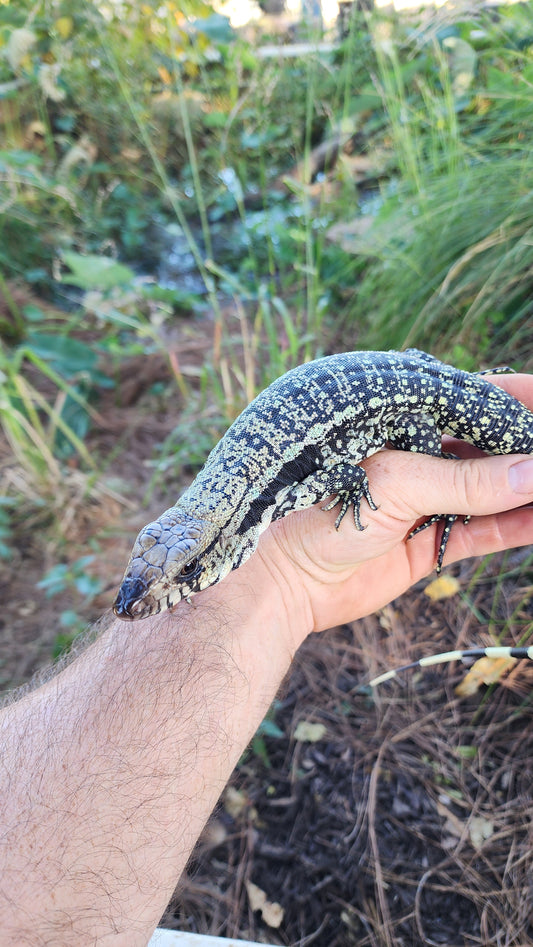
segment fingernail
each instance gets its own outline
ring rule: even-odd
[[[508,477],[511,488],[515,493],[524,494],[533,494],[533,459],[527,459],[514,464],[509,469]]]

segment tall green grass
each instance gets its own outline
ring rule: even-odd
[[[513,156],[465,167],[460,176],[439,176],[427,181],[423,200],[416,193],[387,200],[371,229],[360,242],[359,252],[366,255],[370,263],[358,291],[354,317],[364,321],[367,339],[379,339],[384,346],[416,345],[451,353],[455,345],[471,351],[473,356],[493,354],[522,360],[532,356],[531,303],[533,288],[533,167],[529,159]]]
[[[481,18],[487,34],[478,53],[461,35],[471,37],[473,24],[463,23],[449,35],[405,43],[403,50],[391,37],[391,24],[378,22],[374,34],[378,72],[374,80],[382,99],[397,172],[382,185],[380,207],[369,227],[352,242],[355,254],[367,262],[348,319],[361,334],[361,343],[371,348],[416,345],[450,355],[473,367],[482,358],[507,359],[522,364],[533,356],[533,338],[531,330],[533,275],[533,154],[524,130],[533,120],[533,45],[513,44],[510,19],[496,26]]]

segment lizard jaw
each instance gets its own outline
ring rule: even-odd
[[[148,588],[146,583],[142,579],[131,576],[125,576],[112,607],[115,615],[121,619],[129,621],[145,617],[153,613],[154,609],[154,601],[151,595],[148,595]]]

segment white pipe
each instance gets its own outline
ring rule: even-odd
[[[208,935],[201,935],[162,929],[158,928],[150,940],[147,947],[270,947],[268,945],[242,940],[221,938]]]

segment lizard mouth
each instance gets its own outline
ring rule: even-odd
[[[128,577],[123,580],[112,608],[115,615],[124,620],[133,620],[145,617],[150,614],[153,610],[151,606],[151,597],[147,595],[148,586],[141,578]]]
[[[124,578],[112,607],[115,616],[123,620],[132,621],[144,618],[157,613],[166,608],[170,608],[179,601],[198,591],[201,587],[197,581],[203,570],[199,558],[194,558],[182,568],[177,577],[177,581],[172,585],[146,581],[146,579],[129,575]]]

